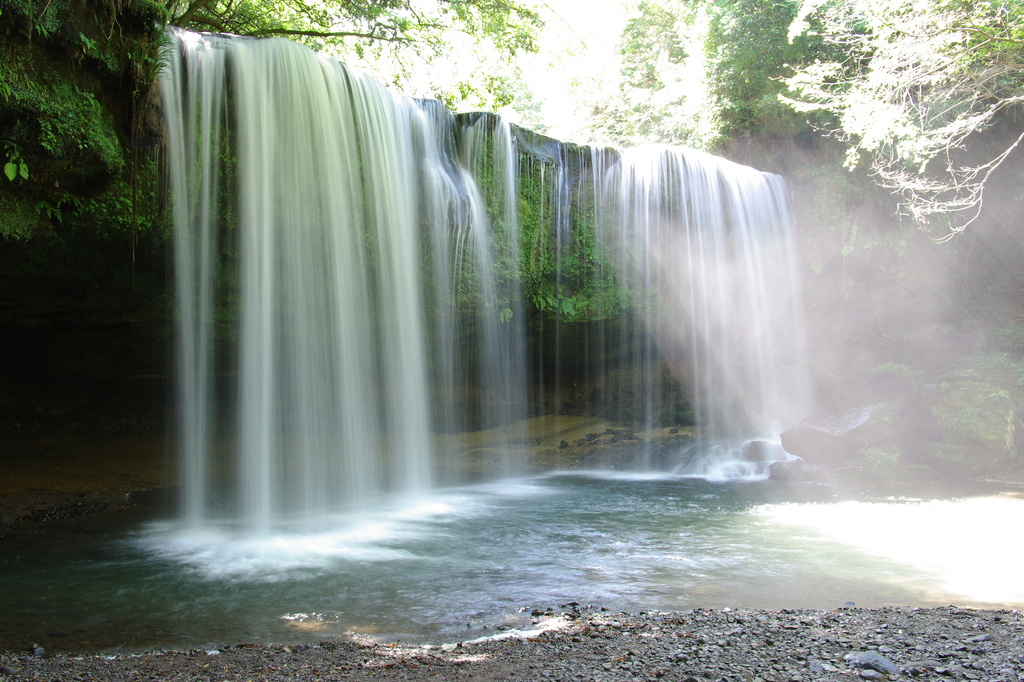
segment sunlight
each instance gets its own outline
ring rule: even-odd
[[[890,559],[918,569],[934,577],[936,590],[947,593],[949,598],[996,604],[1010,604],[1024,602],[1024,585],[1020,580],[1020,568],[1024,563],[1024,545],[1008,530],[1024,527],[1024,501],[1014,495],[948,500],[870,502],[849,501],[833,503],[763,505],[753,512],[780,524],[817,532],[824,540],[849,545],[868,554]]]

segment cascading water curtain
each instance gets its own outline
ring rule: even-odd
[[[191,528],[225,524],[261,536],[294,522],[307,525],[335,512],[365,509],[383,493],[414,497],[465,476],[463,456],[434,446],[434,434],[502,426],[506,438],[492,476],[520,472],[528,433],[515,422],[528,414],[530,366],[536,395],[553,394],[556,413],[572,388],[602,383],[600,415],[654,428],[679,404],[660,367],[670,365],[680,384],[694,387],[694,404],[705,435],[733,438],[804,413],[806,396],[801,314],[784,191],[777,178],[712,157],[676,149],[615,152],[575,148],[534,136],[535,158],[522,168],[524,138],[495,116],[454,116],[440,105],[404,99],[336,61],[288,41],[220,37],[176,31],[177,49],[163,77],[176,264],[180,440],[185,524]],[[533,346],[554,348],[554,391],[545,388],[547,365],[527,356],[527,316],[521,284],[546,248],[555,256],[533,275],[545,289],[533,294],[554,321],[553,337]],[[584,339],[591,320],[571,303],[575,291],[599,292],[608,286],[632,294],[632,308],[617,322],[598,310],[609,338]],[[598,206],[597,228],[614,276],[591,258],[588,206]],[[527,251],[519,210],[526,195],[532,196],[530,244]],[[561,386],[560,361],[572,355],[571,385]],[[519,176],[532,176],[532,191],[518,192]]]
[[[713,439],[740,440],[756,435],[777,435],[780,422],[801,419],[809,407],[809,386],[800,285],[786,191],[780,178],[700,152],[677,148],[652,147],[624,151],[619,163],[609,171],[601,241],[617,261],[625,287],[634,293],[634,306],[656,346],[659,361],[667,364],[684,385],[692,386],[694,406],[703,435]]]
[[[478,189],[444,142],[454,125],[449,116],[439,118],[332,59],[285,40],[253,40],[175,32],[178,49],[165,74],[163,86],[176,243],[176,272],[179,313],[180,422],[185,520],[191,528],[226,521],[251,534],[265,535],[286,522],[316,520],[328,512],[363,508],[380,492],[416,497],[432,488],[435,462],[431,431],[460,410],[451,388],[456,365],[467,362],[451,355],[459,325],[453,295],[460,259],[474,260],[483,301],[492,307],[499,294],[493,282],[494,251]],[[504,336],[485,331],[472,338],[471,357],[494,365],[513,354],[501,347]],[[433,277],[438,267],[446,270],[440,281]]]

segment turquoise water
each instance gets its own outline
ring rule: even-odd
[[[381,504],[361,517],[332,517],[254,538],[227,526],[198,534],[181,531],[171,522],[152,522],[93,537],[45,538],[5,549],[0,560],[0,648],[21,648],[37,642],[50,650],[135,650],[151,648],[216,647],[249,642],[319,641],[357,636],[406,641],[467,640],[528,623],[531,609],[557,609],[572,601],[616,611],[673,610],[700,607],[830,608],[845,605],[1024,604],[1024,595],[1011,579],[1000,589],[998,577],[977,572],[987,565],[1019,563],[1021,550],[976,534],[963,539],[953,519],[964,519],[965,528],[1004,527],[1024,519],[1024,500],[986,493],[947,499],[842,500],[818,485],[795,489],[766,481],[718,482],[676,476],[573,473],[454,489],[402,504]],[[929,532],[949,541],[921,561],[915,560],[916,545],[900,539],[899,532],[928,548]],[[967,570],[988,593],[974,594],[957,586],[956,572]],[[974,555],[978,565],[963,570],[946,560]],[[934,524],[946,513],[946,528]]]

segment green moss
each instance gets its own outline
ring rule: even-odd
[[[628,305],[628,290],[599,237],[598,213],[595,194],[581,189],[590,186],[589,177],[593,174],[591,149],[571,145],[566,145],[529,131],[516,130],[520,151],[519,195],[520,241],[520,268],[526,299],[541,316],[572,322],[593,322],[617,317]]]
[[[0,235],[9,239],[20,240],[28,238],[39,228],[42,223],[40,216],[33,208],[30,202],[22,198],[12,196],[6,193],[0,193]]]
[[[93,93],[85,90],[77,82],[37,68],[26,55],[19,53],[10,45],[0,51],[0,87],[6,98],[4,136],[5,143],[24,152],[43,150],[50,158],[86,164],[97,164],[109,172],[116,172],[125,166],[124,153],[114,129],[112,118],[102,107]]]
[[[48,38],[60,32],[70,14],[66,0],[53,0],[43,3],[36,0],[7,0],[4,7],[4,11],[23,18],[27,21],[29,31],[37,33],[43,38]]]
[[[145,92],[157,74],[166,37],[158,25],[159,13],[153,3],[136,0],[114,3],[103,0],[87,0],[74,6],[66,0],[7,0],[0,16],[0,165],[18,170],[0,177],[3,184],[3,215],[0,219],[0,238],[24,239],[45,234],[62,235],[80,228],[94,231],[100,236],[150,229],[157,223],[156,183],[157,173],[153,157],[132,141],[144,138]]]

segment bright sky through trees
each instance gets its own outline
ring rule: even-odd
[[[495,110],[510,121],[564,140],[582,142],[593,141],[585,130],[588,122],[587,104],[601,91],[618,89],[619,65],[618,45],[627,13],[622,0],[550,0],[549,2],[523,3],[534,7],[545,22],[537,37],[538,51],[533,53],[519,51],[514,57],[496,52],[487,42],[457,31],[450,31],[444,36],[453,48],[434,58],[368,56],[364,59],[342,53],[342,60],[370,73],[409,96],[443,99],[455,111]]]

